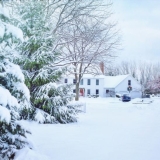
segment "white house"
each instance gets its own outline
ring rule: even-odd
[[[125,93],[129,93],[132,98],[140,98],[142,94],[141,90],[141,86],[137,80],[135,79],[130,75],[109,76],[99,75],[95,76],[93,75],[85,74],[83,77],[83,78],[80,83],[80,95],[82,96],[93,95],[97,95],[97,94],[101,97],[113,97],[117,94],[116,93],[122,94]],[[64,78],[64,83],[70,83],[75,84],[76,82],[73,76],[69,76]],[[128,91],[128,88],[132,90]],[[74,92],[75,92],[74,88],[73,91]]]

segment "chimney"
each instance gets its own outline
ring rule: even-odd
[[[102,62],[100,62],[100,69],[102,73],[103,75],[104,73],[104,63]]]

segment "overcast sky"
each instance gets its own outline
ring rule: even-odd
[[[122,44],[123,50],[117,53],[119,57],[118,59],[119,61],[124,60],[137,60],[156,61],[160,61],[160,0],[112,0],[113,2],[113,6],[112,11],[113,9],[115,19],[118,21],[118,27],[122,36]]]

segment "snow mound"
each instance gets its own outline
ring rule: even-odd
[[[30,149],[27,147],[25,148],[24,148],[16,152],[14,160],[52,160],[47,157],[47,156],[40,154],[40,153]]]
[[[131,101],[134,105],[135,103],[142,104],[140,103],[144,104],[146,103],[147,104],[154,102],[153,101],[153,99],[147,98],[136,98]]]
[[[50,115],[46,112],[45,112],[42,110],[37,108],[36,111],[36,113],[34,117],[35,118],[33,119],[39,123],[57,123],[57,122],[54,117]]]
[[[39,111],[41,110],[37,110],[35,117],[35,120],[40,123],[44,123],[45,122],[45,118],[44,115]]]

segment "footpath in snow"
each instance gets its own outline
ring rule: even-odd
[[[86,113],[82,113],[78,115],[78,123],[68,124],[48,124],[26,123],[28,124],[33,134],[29,137],[33,139],[36,147],[36,151],[47,156],[46,160],[47,159],[54,160],[160,160],[160,99],[155,99],[152,103],[148,104],[134,104],[131,102],[122,102],[115,98],[84,98],[80,101],[86,104]],[[44,160],[44,156],[42,159]]]

